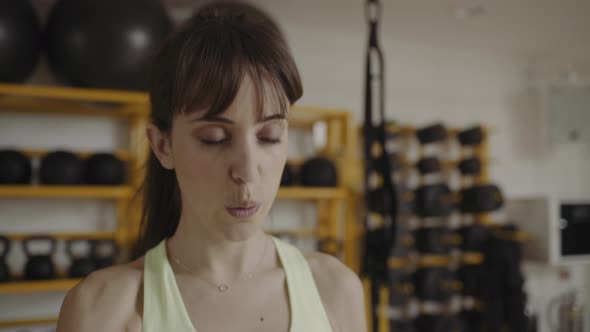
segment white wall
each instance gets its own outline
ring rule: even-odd
[[[570,63],[585,71],[588,67],[585,59],[590,53],[588,11],[590,7],[586,1],[523,0],[516,2],[508,0],[488,1],[486,15],[458,21],[453,15],[453,5],[473,3],[469,1],[384,0],[383,25],[381,29],[382,47],[386,55],[387,81],[387,112],[389,118],[419,126],[440,120],[449,126],[462,126],[481,121],[495,129],[490,144],[493,162],[491,176],[510,197],[557,192],[588,195],[589,150],[586,144],[573,144],[549,150],[543,140],[540,106],[531,79],[556,78]],[[352,110],[361,121],[363,100],[363,76],[367,30],[364,18],[363,0],[277,0],[269,1],[256,1],[274,14],[286,33],[304,80],[305,94],[300,103],[304,105],[343,107]],[[556,269],[527,268],[529,282],[527,286],[535,309],[544,310],[549,298],[568,287],[585,288],[587,280],[583,267],[571,267],[571,281],[558,281]],[[104,132],[116,134],[119,129],[111,124],[98,121],[77,126],[64,137],[65,128],[56,120],[52,125],[53,140],[44,140],[48,146],[73,144],[96,148],[108,149],[120,143],[108,139]],[[0,316],[24,315],[51,310],[59,304],[62,295],[55,294],[52,306],[40,300],[47,296],[15,298],[21,306],[27,304],[30,312],[16,311],[17,305],[8,304],[6,298],[0,298]],[[2,118],[0,122],[0,142],[29,147],[41,137],[19,135],[14,122],[35,128],[36,122],[29,119],[10,120]],[[189,1],[177,0],[174,15],[180,19],[188,14]],[[51,80],[42,69],[35,79],[38,83]],[[67,207],[45,207],[52,212],[64,212]],[[39,7],[47,7],[52,1],[38,0]],[[85,139],[70,139],[84,133],[89,134]],[[92,229],[94,221],[88,220],[82,223]],[[49,215],[46,209],[38,215]],[[543,324],[541,331],[549,332]]]

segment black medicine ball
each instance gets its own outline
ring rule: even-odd
[[[333,187],[337,186],[338,176],[336,167],[332,161],[326,158],[316,157],[308,160],[303,164],[300,170],[300,180],[302,185],[307,186],[329,187]]]
[[[2,150],[0,153],[0,184],[28,184],[31,182],[32,170],[30,159],[20,152],[11,150]]]
[[[48,154],[41,159],[40,176],[40,181],[42,184],[59,185],[74,185],[84,183],[84,162],[79,157],[72,153],[63,151],[57,151]]]
[[[26,81],[34,71],[39,60],[42,48],[41,28],[39,19],[34,9],[29,1],[25,0],[1,0],[0,5],[0,82],[19,83]]]
[[[86,183],[94,185],[121,185],[125,180],[126,172],[124,163],[119,159],[111,154],[105,153],[100,153],[92,156],[86,160],[85,171],[85,175]]]

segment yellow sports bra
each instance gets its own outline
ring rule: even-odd
[[[173,331],[178,332],[198,332],[198,326],[193,326],[182,300],[173,271],[167,258],[166,249],[166,240],[162,240],[158,245],[146,253],[144,263],[143,332]],[[271,235],[276,247],[283,268],[285,272],[291,312],[291,321],[289,332],[332,332],[331,327],[310,269],[305,258],[298,248]]]

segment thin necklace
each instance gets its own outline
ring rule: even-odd
[[[217,284],[209,281],[195,274],[193,270],[182,262],[177,257],[170,253],[170,255],[174,262],[176,263],[187,271],[203,281],[215,287],[218,291],[223,293],[228,291],[231,287],[226,283],[219,283]],[[268,244],[268,240],[265,236],[265,244],[263,253],[255,268],[243,278],[239,277],[233,282],[243,279],[248,280],[253,277],[253,272],[257,270],[265,256],[267,250]]]

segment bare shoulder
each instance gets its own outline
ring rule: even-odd
[[[137,319],[141,314],[142,292],[140,292],[143,279],[143,259],[139,259],[133,262],[114,266],[94,272],[85,278],[67,293],[61,308],[57,326],[57,332],[82,331],[123,331],[141,331],[133,327],[142,321]]]
[[[337,331],[345,332],[352,331],[366,331],[365,302],[364,292],[362,284],[358,275],[334,256],[329,255],[318,252],[305,254],[317,287],[331,322]]]

